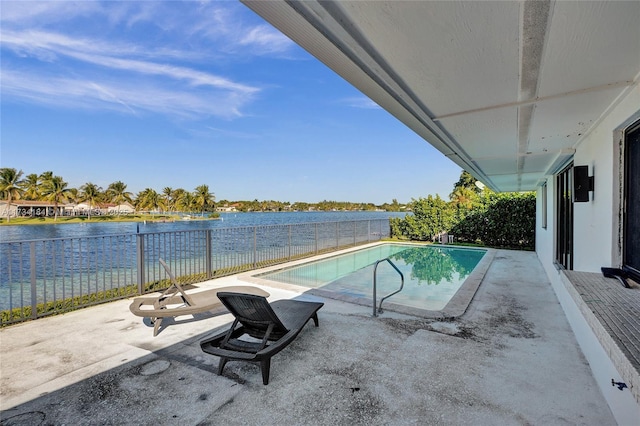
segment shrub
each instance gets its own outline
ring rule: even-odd
[[[407,215],[404,219],[398,218],[392,218],[390,223],[392,236],[402,238],[419,241],[431,241],[434,235],[448,229],[452,226],[454,218],[454,211],[449,204],[438,196],[434,197],[430,195],[426,199],[422,198],[412,201],[411,206],[413,213],[412,215]]]
[[[503,193],[499,194],[491,193],[485,199],[483,207],[472,211],[451,228],[450,232],[455,235],[458,241],[475,243],[480,242],[488,246],[531,250],[535,248],[535,193]]]
[[[411,204],[413,215],[408,215],[404,218],[394,218],[390,220],[391,236],[395,238],[422,241],[430,241],[441,232],[453,234],[458,242],[475,243],[495,247],[524,249],[531,250],[535,248],[535,193],[498,193],[488,192],[467,208],[454,201],[448,203],[437,197],[415,200]]]

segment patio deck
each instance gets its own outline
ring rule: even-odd
[[[320,328],[308,325],[295,342],[272,360],[270,385],[263,386],[258,366],[230,361],[223,376],[217,376],[217,358],[202,353],[197,343],[214,330],[231,322],[228,314],[207,314],[195,319],[168,321],[155,339],[150,328],[128,311],[128,299],[1,329],[0,418],[3,424],[132,424],[165,425],[250,424],[378,425],[401,424],[586,424],[613,425],[617,423],[594,378],[535,253],[499,250],[466,314],[452,322],[387,311],[378,318],[371,317],[371,308],[329,299],[319,313]],[[316,297],[275,288],[264,288],[272,294],[270,300],[285,298],[312,298]],[[200,289],[240,283],[235,276],[199,284]]]
[[[603,274],[571,271],[564,271],[570,285],[566,286],[588,324],[596,335],[601,344],[622,376],[625,383],[640,404],[640,286],[630,281],[633,288],[624,288],[616,279],[604,278]]]

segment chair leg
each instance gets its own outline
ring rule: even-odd
[[[162,318],[155,318],[154,325],[154,330],[153,335],[154,337],[157,335],[160,328],[160,326],[162,322]]]
[[[317,313],[313,315],[313,318],[312,316],[315,326],[318,327],[319,325],[319,323]]]
[[[220,359],[218,371],[218,375],[222,375],[223,371],[224,368],[228,360],[227,358],[221,357]]]
[[[270,372],[270,358],[267,358],[262,360],[260,364],[261,366],[261,370],[262,374],[263,382],[264,385],[268,385]]]

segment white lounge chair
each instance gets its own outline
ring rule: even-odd
[[[154,326],[154,338],[158,333],[163,318],[197,314],[214,310],[224,306],[217,296],[217,292],[235,292],[270,297],[269,293],[257,287],[249,286],[229,286],[187,294],[178,283],[174,275],[166,263],[161,259],[159,260],[169,276],[172,285],[159,296],[153,297],[136,297],[128,308],[133,314],[141,317],[150,318]]]

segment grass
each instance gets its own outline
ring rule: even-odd
[[[0,311],[0,328],[18,322],[30,319],[34,317],[42,317],[50,315],[61,314],[98,304],[124,298],[138,295],[138,288],[136,284],[126,286],[108,289],[96,292],[43,303],[36,304],[36,311],[35,316],[32,310],[32,306],[27,306]],[[170,286],[170,281],[167,279],[147,283],[144,285],[145,293],[163,290]],[[189,283],[192,281],[201,281],[204,279],[203,274],[196,274],[194,275],[180,278],[178,281],[183,283]]]

